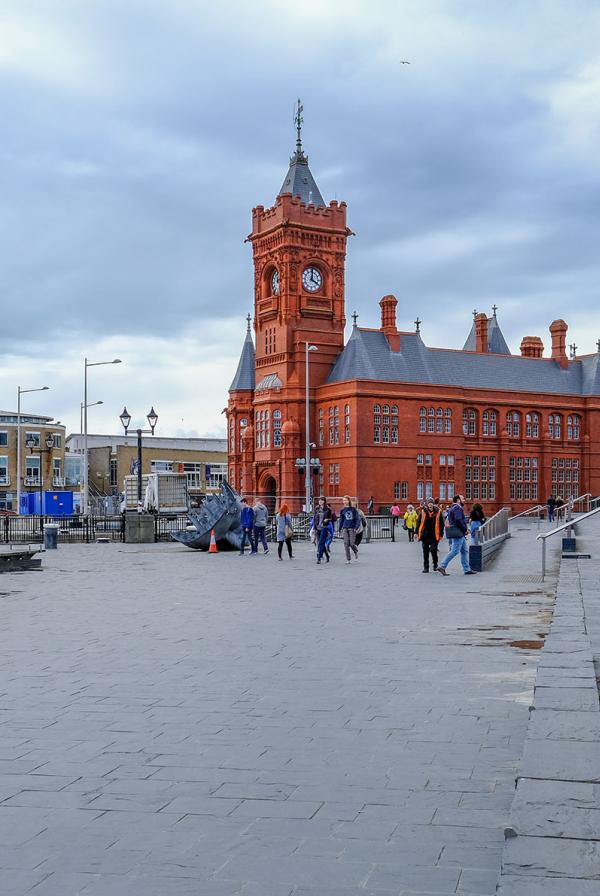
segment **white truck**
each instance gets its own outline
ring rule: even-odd
[[[144,511],[163,513],[185,513],[188,509],[188,496],[187,477],[185,473],[158,472],[142,475],[142,502]],[[125,477],[124,484],[124,509],[128,511],[138,511],[138,475],[130,475]]]

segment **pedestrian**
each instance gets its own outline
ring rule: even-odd
[[[367,526],[367,521],[363,511],[357,504],[356,508],[359,518],[359,525],[356,531],[355,540],[355,544],[357,548],[360,545],[363,538],[364,532]]]
[[[438,544],[443,535],[444,529],[444,521],[442,512],[439,506],[431,498],[422,509],[419,520],[418,538],[422,545],[423,557],[423,573],[429,573],[429,563],[430,555],[433,565],[433,571],[437,571],[438,567]]]
[[[367,509],[368,515],[373,515],[374,513],[374,497],[372,494],[368,502]]]
[[[401,515],[401,509],[397,501],[392,504],[390,511],[392,518],[392,526],[394,530],[398,523],[398,521]]]
[[[253,508],[249,506],[246,498],[241,498],[241,522],[242,534],[240,548],[240,556],[244,555],[246,540],[249,544],[251,554],[256,553],[255,548],[253,535],[254,519],[254,512]]]
[[[550,495],[547,500],[546,504],[547,508],[548,522],[553,522],[555,515],[556,500],[554,495]]]
[[[281,562],[282,559],[283,545],[286,545],[290,560],[293,558],[292,547],[292,541],[293,533],[291,513],[287,504],[282,503],[276,516],[276,523],[277,529],[276,534],[276,538],[278,545],[278,557]]]
[[[331,547],[333,543],[335,533],[334,524],[334,518],[335,514],[332,510],[332,517],[326,525],[327,533],[326,540],[325,538],[324,552],[327,562],[329,562],[331,557]]]
[[[415,534],[417,527],[417,514],[413,505],[408,503],[407,509],[404,515],[404,527],[408,534],[408,539],[411,544],[414,540]]]
[[[350,565],[351,559],[351,550],[354,554],[355,560],[358,560],[358,549],[356,546],[356,531],[360,524],[360,518],[356,508],[352,506],[351,498],[346,494],[343,498],[343,506],[339,515],[339,530],[343,540],[346,557],[346,563]]]
[[[468,548],[466,542],[467,524],[463,509],[465,498],[461,495],[456,495],[448,512],[446,534],[449,540],[449,552],[438,567],[438,572],[444,576],[448,575],[446,568],[453,558],[459,554],[464,574],[469,575],[476,573],[470,569]]]
[[[560,510],[564,505],[564,501],[561,496],[557,496],[555,500],[555,512],[552,519],[558,519]]]
[[[257,498],[254,504],[254,526],[253,530],[254,542],[254,549],[252,553],[257,554],[259,542],[262,544],[265,555],[269,553],[268,545],[265,534],[268,521],[268,511],[266,506]]]
[[[318,501],[318,504],[315,510],[312,527],[315,530],[317,538],[317,562],[319,565],[324,554],[328,563],[329,561],[329,551],[326,551],[326,542],[329,535],[329,530],[328,526],[331,521],[331,510],[326,501],[325,497],[321,496]]]
[[[478,544],[478,531],[486,520],[486,518],[481,504],[475,503],[472,508],[469,516],[470,526],[470,532],[471,538],[474,544]]]

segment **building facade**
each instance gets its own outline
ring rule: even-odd
[[[238,490],[276,502],[284,498],[298,510],[303,504],[304,476],[300,460],[305,455],[306,346],[311,345],[308,386],[310,439],[321,463],[313,481],[313,492],[335,498],[349,493],[364,505],[373,494],[376,505],[389,506],[394,500],[415,502],[431,496],[447,501],[457,492],[484,505],[488,513],[506,505],[517,512],[545,500],[551,494],[567,498],[600,493],[600,341],[592,354],[576,357],[574,345],[567,356],[567,325],[562,319],[550,323],[550,354],[546,357],[540,336],[524,336],[517,355],[511,354],[500,327],[496,307],[490,315],[476,312],[462,351],[425,346],[417,319],[414,330],[400,331],[397,325],[397,299],[391,294],[380,299],[381,324],[378,329],[359,328],[355,317],[350,339],[344,345],[346,241],[349,234],[345,202],[325,204],[310,170],[299,139],[284,182],[272,208],[255,207],[250,236],[254,265],[254,341],[249,323],[237,371],[229,391],[228,416],[229,479]]]
[[[66,484],[64,463],[65,453],[65,427],[54,421],[52,417],[22,413],[20,418],[21,424],[21,456],[18,460],[18,417],[16,412],[0,411],[0,511],[18,512],[17,503],[18,479],[22,496],[43,491],[63,490]],[[52,446],[49,450],[46,446],[46,438],[52,436]],[[34,443],[32,447],[28,447],[28,443]]]

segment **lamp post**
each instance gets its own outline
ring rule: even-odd
[[[80,433],[83,434],[83,417],[84,405],[82,401],[80,404]],[[99,400],[88,404],[87,408],[103,404],[103,400]]]
[[[20,514],[21,479],[21,398],[21,394],[40,391],[45,391],[50,388],[47,386],[31,389],[23,389],[18,385],[17,419],[17,513]]]
[[[43,472],[42,455],[46,453],[51,453],[54,447],[54,435],[51,433],[47,433],[45,440],[46,449],[39,446],[32,434],[26,441],[26,445],[29,450],[39,454],[40,464],[39,488],[40,494],[40,520],[42,521],[44,513],[43,502]],[[43,527],[43,522],[39,523]]]
[[[87,372],[89,367],[102,366],[123,363],[118,358],[111,361],[101,362],[89,362],[87,358],[84,359],[84,399],[83,403],[84,443],[84,481],[83,512],[84,516],[88,517],[89,507],[89,473],[88,469],[87,412],[88,407],[87,392]]]
[[[154,435],[154,430],[157,424],[158,416],[152,406],[147,416],[150,429],[136,428],[137,440],[137,493],[138,513],[142,513],[142,434],[149,434]],[[128,412],[125,406],[120,418],[125,431],[127,437],[129,427],[131,420],[131,416]]]
[[[318,351],[318,347],[305,341],[305,362],[306,384],[305,426],[306,446],[305,488],[305,509],[306,513],[310,513],[311,497],[311,467],[310,452],[311,448],[310,433],[310,403],[309,380],[309,352]]]

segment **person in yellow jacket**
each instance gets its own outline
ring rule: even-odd
[[[409,504],[403,517],[404,521],[404,528],[407,529],[409,542],[413,542],[416,534],[418,516],[413,505]]]

